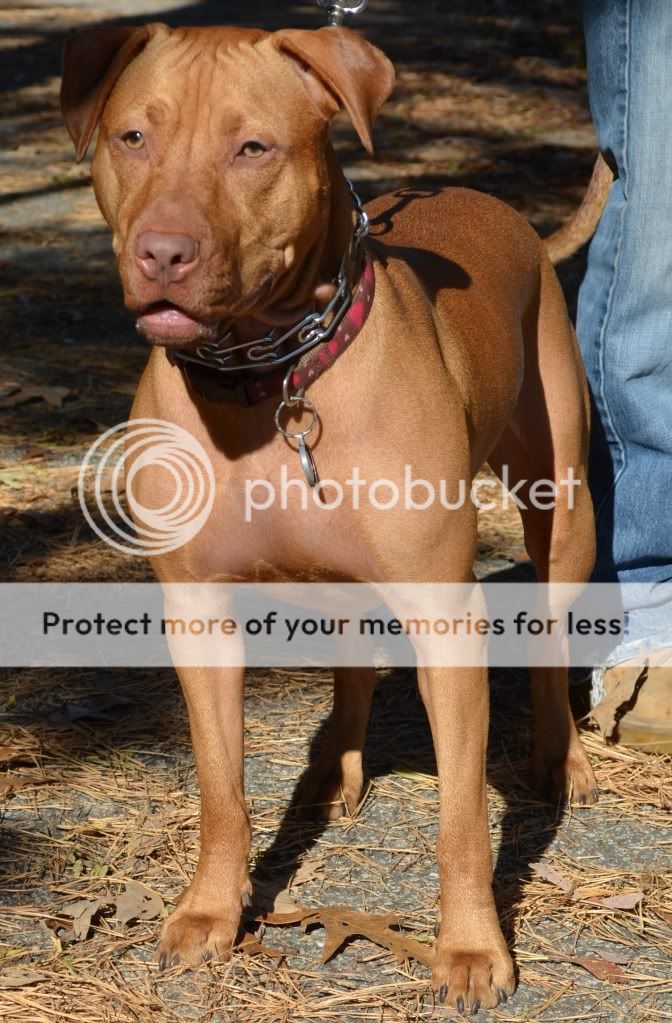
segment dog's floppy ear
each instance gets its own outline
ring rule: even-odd
[[[371,133],[373,121],[394,87],[395,75],[392,64],[383,53],[356,33],[344,27],[325,27],[317,30],[286,30],[275,33],[273,38],[276,48],[296,59],[303,68],[309,90],[327,116],[332,116],[340,105],[346,109],[363,144],[369,153],[373,152]],[[315,78],[320,84],[322,95],[316,95]]]
[[[84,30],[73,35],[65,42],[63,74],[60,94],[61,114],[75,146],[77,162],[81,161],[85,155],[107,99],[118,78],[131,61],[142,51],[155,31],[168,28],[157,23],[137,28],[113,28]]]

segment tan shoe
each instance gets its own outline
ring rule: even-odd
[[[659,753],[672,753],[672,649],[667,648],[648,655],[646,667],[628,660],[608,669],[604,676],[605,698],[591,711],[591,716],[606,739],[639,749]]]

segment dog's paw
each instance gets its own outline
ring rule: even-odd
[[[457,946],[439,944],[433,968],[432,982],[439,1004],[453,1007],[461,1013],[476,1015],[481,1008],[494,1008],[515,992],[515,977],[512,961],[506,949],[487,949],[471,950]]]
[[[360,756],[356,754],[350,759],[347,754],[342,757],[334,758],[322,755],[306,770],[298,785],[294,803],[297,814],[302,818],[336,820],[343,816],[354,816],[361,799],[363,787],[363,775]]]
[[[171,916],[164,927],[158,949],[159,970],[180,965],[195,967],[206,961],[226,959],[230,954],[238,931],[238,919],[224,917],[218,914],[177,909]]]
[[[180,899],[177,907],[164,923],[157,951],[159,970],[179,966],[194,967],[207,962],[225,959],[230,955],[238,932],[242,908],[249,905],[251,900],[251,886],[248,880],[243,889],[240,901],[236,904],[217,904],[216,900],[192,895],[190,889],[186,890]]]
[[[584,805],[597,803],[599,796],[599,791],[595,775],[582,746],[577,741],[562,758],[554,758],[541,752],[536,752],[534,764],[535,787],[542,797],[554,803],[569,802]]]

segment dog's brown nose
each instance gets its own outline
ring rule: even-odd
[[[181,281],[197,266],[199,255],[199,242],[189,234],[168,233],[156,231],[143,231],[136,238],[136,260],[144,275],[150,280],[159,282],[164,286],[169,283]]]

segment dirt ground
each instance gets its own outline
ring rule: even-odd
[[[196,864],[198,797],[184,708],[173,671],[26,669],[1,676],[0,1020],[93,1023],[365,1021],[405,1023],[450,1015],[433,1004],[427,981],[439,881],[432,851],[436,835],[437,779],[427,724],[410,672],[381,672],[366,755],[368,796],[355,818],[320,827],[295,822],[286,812],[297,778],[318,744],[329,703],[329,680],[323,672],[252,672],[248,689],[246,785],[254,832],[253,872],[258,903],[278,902],[369,914],[356,936],[323,965],[323,926],[247,926],[258,938],[226,963],[159,974],[154,959],[156,929]],[[98,541],[84,524],[74,488],[80,457],[102,430],[125,419],[146,352],[123,311],[106,229],[90,194],[88,164],[76,166],[56,108],[62,38],[75,27],[163,19],[173,24],[239,22],[267,27],[319,25],[324,20],[313,4],[238,3],[76,0],[64,6],[35,1],[0,7],[0,87],[3,187],[0,197],[3,354],[0,376],[0,508],[2,571],[4,580],[125,580],[150,578],[148,563],[124,557]],[[493,672],[493,715],[488,772],[497,900],[521,979],[516,997],[481,1020],[655,1023],[672,1019],[672,788],[669,758],[634,753],[583,732],[603,793],[597,807],[557,809],[539,802],[528,785],[529,701],[524,673]],[[579,202],[595,156],[577,11],[563,0],[427,0],[421,4],[374,0],[356,25],[395,59],[400,84],[378,123],[376,158],[364,158],[348,125],[339,123],[335,140],[348,172],[365,198],[412,182],[419,187],[461,184],[484,189],[512,203],[546,234]],[[522,539],[516,516],[488,513],[481,521],[479,573],[521,571]],[[583,266],[581,255],[561,271],[572,309]],[[416,942],[411,959],[394,958],[399,933]],[[401,931],[382,928],[372,915],[396,913]]]

